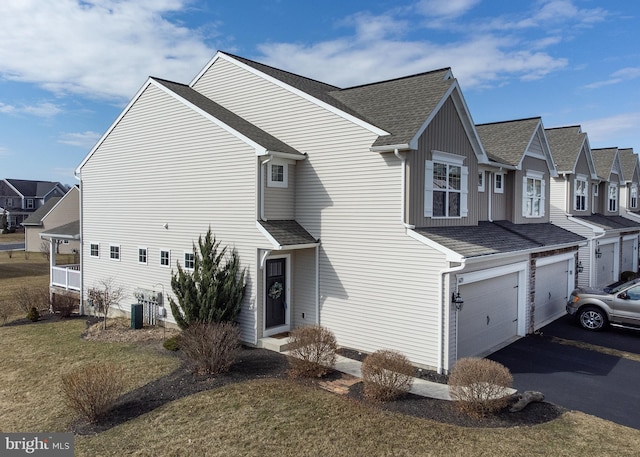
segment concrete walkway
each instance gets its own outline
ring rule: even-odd
[[[413,384],[410,392],[414,394],[437,399],[446,400],[451,400],[448,385],[433,382],[418,378],[414,378]],[[361,362],[352,359],[337,355],[335,369],[341,372],[360,378],[362,377],[361,368]]]

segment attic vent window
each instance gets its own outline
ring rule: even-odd
[[[34,200],[32,199],[27,199],[26,204],[26,208],[29,209],[33,209],[34,207]]]
[[[288,164],[280,162],[273,160],[275,161],[269,163],[268,177],[268,181],[267,183],[269,187],[277,187],[286,188],[288,185]]]

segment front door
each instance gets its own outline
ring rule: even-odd
[[[267,260],[266,267],[266,305],[265,326],[267,329],[286,325],[286,309],[287,305],[286,300],[286,258],[280,258]]]

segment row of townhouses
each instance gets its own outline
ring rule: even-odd
[[[640,224],[638,201],[639,162],[636,154],[626,149],[590,149],[587,135],[579,126],[545,129],[541,117],[475,125],[458,83],[450,68],[356,87],[340,88],[219,51],[188,85],[150,77],[75,171],[81,188],[79,222],[40,235],[51,240],[81,235],[81,266],[73,280],[86,308],[86,291],[108,277],[128,294],[119,307],[127,313],[132,303],[151,300],[161,321],[174,322],[167,305],[171,275],[178,263],[188,269],[193,266],[193,243],[210,227],[220,243],[236,250],[246,271],[247,289],[239,320],[243,342],[266,347],[278,335],[304,325],[320,324],[334,331],[340,345],[368,352],[383,348],[402,351],[415,365],[447,372],[461,356],[483,356],[563,315],[567,297],[576,285],[598,285],[616,281],[622,271],[637,271]]]

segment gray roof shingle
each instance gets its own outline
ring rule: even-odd
[[[635,169],[639,164],[638,159],[638,155],[634,153],[633,148],[626,148],[618,150],[622,166],[622,170],[625,181],[631,181],[633,177]]]
[[[62,239],[69,239],[80,240],[80,228],[79,221],[74,221],[48,230],[41,232],[41,236],[57,238]]]
[[[6,179],[6,181],[12,185],[22,196],[40,198],[44,197],[52,191],[57,186],[62,187],[59,182],[40,181],[13,179]]]
[[[568,127],[548,128],[544,130],[554,159],[559,173],[575,173],[575,166],[583,145],[586,139],[586,133],[582,132],[580,126],[566,126]]]
[[[530,142],[541,119],[540,117],[531,118],[476,125],[477,131],[486,152],[489,158],[497,162],[515,166],[520,164],[522,158],[525,153]]]
[[[318,241],[297,222],[294,220],[270,220],[268,221],[259,221],[260,223],[279,244],[284,247],[288,246],[305,245],[318,243]]]
[[[459,226],[420,228],[416,228],[415,231],[467,258],[504,253],[523,251],[543,247],[551,249],[555,246],[571,244],[577,245],[586,239],[580,236],[549,223],[531,224],[515,224],[505,221],[496,221],[492,222],[482,221],[476,226]]]
[[[42,219],[58,202],[62,197],[52,197],[40,207],[36,210],[26,219],[22,223],[22,225],[37,226],[42,225]]]
[[[592,154],[598,177],[604,180],[608,180],[612,169],[617,151],[616,146],[611,148],[606,148],[592,149]]]
[[[640,224],[620,216],[606,216],[598,213],[587,216],[573,216],[575,217],[605,230],[623,230],[627,229],[632,230],[640,230]]]

